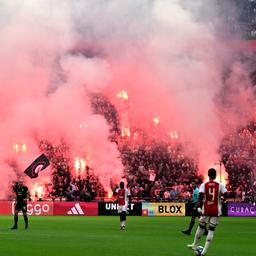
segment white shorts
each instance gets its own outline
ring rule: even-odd
[[[209,224],[210,226],[214,226],[214,227],[218,225],[219,223],[219,217],[207,216],[201,216],[199,220],[200,223],[203,224]]]
[[[118,205],[118,213],[122,213],[120,212],[125,211],[126,213],[128,206],[128,204],[124,204],[126,205]]]

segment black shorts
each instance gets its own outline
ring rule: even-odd
[[[194,204],[194,206],[192,210],[192,216],[195,217],[200,217],[200,215],[196,207],[196,204]]]
[[[27,212],[27,203],[25,202],[16,202],[15,207],[15,211],[17,211],[20,212],[18,211]]]

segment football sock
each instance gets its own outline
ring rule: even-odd
[[[202,255],[205,255],[212,241],[214,233],[214,231],[210,230],[208,231],[208,235],[207,235],[205,244],[204,248],[202,252]]]
[[[191,220],[189,227],[188,232],[192,232],[191,231],[195,223],[195,221]]]
[[[126,218],[126,212],[124,210],[123,215],[123,219],[125,222]]]
[[[200,225],[199,225],[196,232],[193,244],[195,248],[197,245],[198,247],[198,244],[202,235],[204,231],[204,228],[200,227]]]
[[[17,227],[18,219],[18,215],[15,215],[14,218],[14,226]]]
[[[126,212],[124,211],[122,211],[120,215],[121,228],[122,227],[124,227],[126,223],[125,219],[126,221]]]
[[[120,215],[120,223],[121,227],[123,227],[123,223],[124,219],[123,216],[123,212],[121,212]]]
[[[27,215],[24,215],[25,226],[27,229],[28,225],[28,219]]]

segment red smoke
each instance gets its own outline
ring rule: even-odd
[[[135,130],[143,130],[152,137],[161,140],[174,131],[181,137],[192,142],[193,148],[198,154],[201,173],[214,162],[219,161],[218,148],[222,135],[222,120],[219,115],[221,107],[216,108],[216,97],[223,85],[222,75],[226,65],[230,60],[233,53],[222,40],[218,39],[212,25],[193,16],[193,3],[184,8],[181,1],[115,1],[74,1],[64,0],[59,3],[48,0],[35,1],[6,1],[2,7],[0,61],[0,132],[1,196],[5,197],[9,193],[10,183],[39,155],[38,140],[45,139],[58,146],[64,138],[70,149],[70,156],[74,161],[77,157],[85,160],[107,189],[110,178],[121,179],[123,170],[117,145],[109,141],[109,127],[103,116],[95,115],[91,109],[90,94],[100,93],[108,98],[117,108],[122,126]],[[50,182],[50,168],[41,174],[38,183]],[[27,144],[27,152],[13,152],[13,144]],[[124,100],[116,96],[122,89],[128,93],[128,99]],[[234,96],[234,101],[242,95],[251,96],[251,91],[241,89],[242,93]],[[240,106],[248,109],[246,101],[242,99]],[[156,117],[159,123],[153,122]],[[239,72],[247,72],[241,68]],[[230,118],[234,118],[234,112]]]

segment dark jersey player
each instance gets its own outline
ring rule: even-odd
[[[195,252],[198,256],[205,256],[211,243],[213,238],[215,229],[219,221],[219,217],[221,214],[221,196],[227,199],[227,191],[223,183],[215,182],[216,174],[216,170],[212,168],[208,170],[209,181],[204,183],[200,186],[199,193],[199,198],[197,206],[198,212],[202,214],[199,220],[199,225],[195,235],[194,242],[187,246],[195,250],[199,243],[201,237],[205,229],[206,224],[209,224],[208,234],[206,238],[205,245],[202,252]]]
[[[199,191],[198,186],[196,182],[192,182],[193,189],[193,193],[192,197],[193,205],[192,216],[190,221],[189,228],[186,230],[181,232],[187,235],[190,235],[193,227],[194,226],[196,217],[200,218],[200,215],[197,210],[197,204],[199,196]],[[205,226],[204,236],[208,234],[207,227]]]
[[[27,207],[27,202],[29,198],[30,194],[28,188],[24,185],[22,180],[19,180],[15,185],[13,188],[13,192],[14,192],[16,197],[15,206],[14,222],[14,226],[10,229],[17,229],[18,227],[18,214],[21,210],[23,213],[23,215],[25,223],[25,229],[29,228],[28,227]]]

